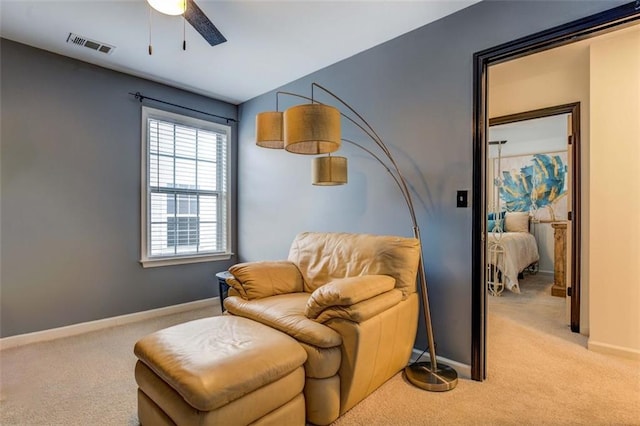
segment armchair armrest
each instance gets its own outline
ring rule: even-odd
[[[402,292],[396,288],[392,290],[358,303],[347,306],[335,306],[325,309],[314,321],[327,325],[331,328],[329,321],[335,319],[342,319],[357,323],[363,322],[379,314],[396,305],[402,301]]]
[[[329,309],[340,308],[339,311],[345,311],[344,307],[350,307],[366,301],[391,291],[395,286],[395,278],[384,275],[365,275],[334,280],[316,289],[310,296],[305,309],[305,314],[308,318],[316,320],[321,316],[323,312]]]
[[[303,279],[301,274],[297,267],[292,263],[288,261],[263,261],[259,262],[248,262],[234,265],[228,269],[232,276],[226,279],[227,283],[234,290],[245,300],[252,300],[281,294],[299,292],[303,292]]]

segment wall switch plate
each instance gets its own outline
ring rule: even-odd
[[[457,207],[459,208],[463,208],[468,207],[468,190],[458,190],[456,200],[457,198]]]

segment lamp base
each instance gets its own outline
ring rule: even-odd
[[[453,368],[438,362],[436,371],[432,371],[431,362],[421,362],[413,363],[404,368],[404,372],[407,379],[414,385],[423,389],[430,391],[440,392],[452,390],[456,387],[458,380],[457,372]]]

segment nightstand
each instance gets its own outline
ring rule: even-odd
[[[567,222],[558,222],[550,224],[554,231],[554,283],[551,289],[551,296],[566,297],[566,263],[567,259],[566,246]]]
[[[220,302],[222,311],[225,311],[223,303],[228,294],[229,285],[226,282],[226,278],[233,275],[227,271],[217,272],[216,275],[218,281]]]

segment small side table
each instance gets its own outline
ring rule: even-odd
[[[233,275],[227,271],[217,272],[216,275],[218,281],[220,302],[222,311],[224,311],[224,305],[223,303],[228,294],[229,285],[226,282],[226,278],[230,277]]]

